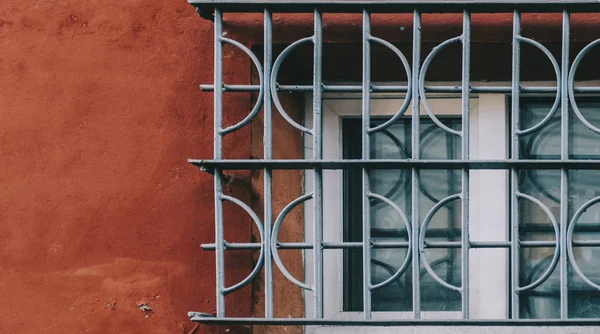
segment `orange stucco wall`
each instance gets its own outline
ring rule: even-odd
[[[214,259],[212,253],[200,251],[199,244],[214,241],[213,179],[185,162],[187,158],[212,158],[212,94],[199,92],[198,84],[212,82],[213,24],[200,18],[184,0],[170,1],[146,0],[121,1],[109,0],[39,2],[8,0],[0,1],[0,255],[0,333],[191,333],[227,331],[223,328],[193,325],[186,316],[187,311],[214,312]],[[226,30],[247,45],[262,43],[261,15],[231,15],[226,21]],[[254,305],[251,285],[228,297],[228,316],[261,315],[260,280],[255,284]],[[360,16],[329,16],[326,40],[355,43],[360,40]],[[224,144],[227,157],[247,158],[261,149],[257,127],[253,138],[248,128],[227,137]],[[510,36],[510,16],[494,17],[474,16],[474,27],[481,30],[473,35],[480,40],[497,41]],[[278,16],[275,21],[283,30],[276,30],[275,42],[284,43],[310,34],[310,15]],[[226,240],[249,242],[253,233],[249,218],[238,209],[226,205]],[[240,172],[225,189],[245,201],[260,205],[260,191],[261,177]],[[226,50],[224,74],[226,83],[249,83],[251,62],[238,51]],[[423,19],[430,29],[429,42],[459,30],[459,16],[443,18],[433,15]],[[227,257],[228,286],[246,276],[252,265],[252,254],[242,252]],[[382,17],[376,30],[395,41],[410,41],[410,26],[398,33],[398,22],[410,23],[410,16]],[[247,94],[230,94],[225,101],[226,124],[242,118],[248,111],[252,101]],[[540,39],[556,40],[556,16],[532,17],[528,27],[544,28]],[[278,188],[278,209],[302,191],[299,182],[292,188]],[[302,154],[300,137],[289,137],[284,127],[274,136],[289,144],[294,154]],[[297,214],[296,223],[284,234],[295,241],[302,240],[301,214]],[[277,310],[281,313],[302,315],[300,295],[295,293],[293,304]],[[579,32],[598,25],[598,17],[578,17]],[[290,258],[290,270],[302,276],[301,259]],[[278,176],[276,182],[299,181],[302,175]],[[278,286],[277,295],[286,298],[285,284]],[[150,305],[152,312],[140,311],[138,304]],[[494,22],[493,29],[485,32],[486,22]],[[250,328],[236,327],[233,332],[247,332]],[[300,111],[301,102],[289,100]]]
[[[212,24],[200,18],[187,1],[115,1],[30,1],[0,0],[0,234],[0,333],[190,333],[197,327],[187,319],[187,311],[214,311],[214,256],[201,250],[199,244],[214,241],[212,178],[187,163],[185,159],[212,157],[212,94],[200,92],[197,85],[212,81]],[[250,241],[250,220],[236,208],[228,208],[229,239]],[[251,267],[250,253],[227,258],[229,285],[244,277]],[[233,136],[225,144],[230,156],[247,157],[250,151],[247,129]],[[235,65],[225,73],[228,80],[248,81],[248,60],[234,53],[228,55]],[[251,287],[231,296],[237,300],[228,309],[229,314],[249,315],[251,311]],[[250,97],[243,96],[226,101],[230,118],[245,112]],[[233,194],[247,200],[248,188],[232,185]],[[201,326],[195,332],[216,332],[215,328]],[[148,304],[153,311],[146,313],[135,305]]]

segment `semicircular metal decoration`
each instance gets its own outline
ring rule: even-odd
[[[254,53],[244,45],[234,40],[228,38],[222,37],[221,40],[223,42],[234,46],[240,49],[248,55],[251,59],[255,66],[259,76],[260,87],[259,90],[259,95],[255,104],[253,108],[249,114],[241,121],[236,124],[230,126],[220,130],[220,133],[223,135],[233,132],[245,126],[251,122],[260,110],[263,104],[264,91],[264,87],[263,80],[264,82],[262,66],[260,62]]]
[[[431,220],[438,210],[448,203],[461,198],[461,194],[459,193],[448,196],[437,203],[433,206],[424,219],[423,224],[421,228],[421,232],[419,236],[419,252],[424,254],[425,250],[425,238],[427,229]],[[462,288],[451,284],[445,281],[438,276],[433,270],[429,262],[425,256],[420,256],[421,259],[426,270],[432,277],[436,281],[446,288],[456,291],[461,292]],[[466,233],[463,232],[462,237],[464,238]]]
[[[367,197],[376,199],[386,203],[396,211],[399,215],[405,226],[407,232],[408,238],[408,247],[406,256],[404,261],[397,271],[386,280],[374,285],[370,285],[371,290],[375,290],[387,286],[399,277],[408,269],[412,255],[412,242],[411,244],[412,237],[411,232],[411,227],[405,214],[394,202],[387,198],[378,194],[370,192],[367,195]]]
[[[586,54],[594,47],[600,43],[600,38],[590,43],[581,50],[574,60],[569,73],[568,79],[568,83],[569,99],[574,112],[581,122],[592,131],[596,133],[600,134],[600,129],[589,122],[583,115],[580,110],[575,97],[574,86],[574,78],[579,65]]]
[[[306,37],[296,41],[285,48],[275,61],[273,65],[272,70],[270,86],[272,99],[274,104],[276,108],[285,120],[291,125],[297,129],[301,131],[306,133],[313,134],[313,130],[307,128],[301,125],[291,118],[287,113],[283,107],[278,95],[277,77],[278,77],[280,67],[284,60],[293,50],[302,45],[314,41],[314,36]]]
[[[307,284],[300,281],[294,277],[287,269],[283,263],[279,255],[278,248],[278,236],[281,225],[289,212],[297,206],[302,203],[313,198],[313,193],[309,193],[299,197],[293,201],[288,204],[280,213],[274,223],[272,232],[270,248],[271,247],[273,259],[277,266],[285,277],[291,282],[297,286],[303,289],[307,290],[312,291],[312,287]]]
[[[600,196],[591,199],[587,202],[582,205],[576,212],[570,222],[567,232],[567,250],[569,261],[577,275],[587,284],[597,290],[600,290],[600,285],[590,280],[583,272],[578,265],[574,255],[573,246],[573,234],[575,226],[580,217],[588,208],[597,203],[600,202]]]
[[[236,198],[227,195],[221,194],[219,197],[224,201],[228,201],[240,207],[249,214],[258,229],[261,242],[260,251],[258,258],[258,261],[249,275],[244,279],[236,284],[232,286],[223,288],[222,293],[225,295],[235,291],[241,288],[247,284],[258,274],[262,267],[264,262],[264,247],[263,243],[264,237],[264,232],[262,223],[260,219],[254,211],[246,204],[240,200]]]
[[[545,205],[539,200],[529,195],[522,193],[518,192],[514,194],[517,198],[521,198],[529,201],[535,204],[543,210],[550,220],[552,224],[555,234],[555,251],[552,259],[549,266],[543,274],[535,281],[523,287],[518,287],[514,290],[519,292],[528,291],[534,289],[544,283],[550,276],[556,267],[558,263],[560,256],[560,249],[559,245],[560,239],[560,231],[559,226],[555,218],[549,208]]]
[[[458,36],[449,39],[443,42],[437,46],[433,48],[433,49],[426,58],[422,65],[421,70],[419,77],[419,92],[423,106],[426,112],[435,124],[447,132],[458,136],[462,136],[462,131],[459,131],[452,129],[441,122],[433,112],[430,107],[426,97],[425,90],[425,79],[429,66],[432,61],[439,52],[449,45],[462,41],[462,36]]]
[[[550,110],[542,120],[538,123],[524,130],[518,129],[514,134],[523,136],[537,131],[546,125],[552,118],[560,106],[561,92],[560,77],[561,79],[560,71],[560,67],[554,56],[552,54],[547,48],[540,43],[532,39],[520,36],[518,39],[537,48],[543,52],[548,58],[551,62],[555,72],[556,78],[556,94],[554,102]]]
[[[367,133],[374,133],[381,130],[385,129],[390,126],[398,119],[404,115],[408,108],[410,104],[412,96],[412,85],[408,85],[408,88],[403,103],[396,113],[387,121],[375,127],[367,129]],[[407,77],[407,82],[411,82],[411,69],[409,63],[404,55],[399,49],[389,42],[377,37],[369,36],[368,40],[379,44],[389,49],[395,53],[401,61],[405,69]]]

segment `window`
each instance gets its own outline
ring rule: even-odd
[[[370,202],[372,243],[391,246],[371,250],[371,276],[374,284],[393,279],[389,285],[373,291],[372,310],[379,317],[409,317],[412,310],[412,283],[406,248],[392,248],[391,243],[409,243],[410,220],[400,215],[388,203],[372,198]],[[532,200],[519,201],[519,239],[534,247],[523,247],[520,255],[520,286],[527,286],[537,281],[552,264],[555,252],[554,242],[556,231],[551,223],[559,221],[560,186],[560,170],[527,169],[519,172],[519,191],[538,200],[550,210],[546,212]],[[471,174],[470,236],[473,241],[509,242],[508,202],[510,197],[508,171],[473,170]],[[360,170],[351,169],[344,171],[325,171],[325,221],[331,221],[325,231],[324,240],[334,242],[362,242],[362,175]],[[509,255],[507,249],[472,249],[470,279],[473,290],[470,303],[475,315],[482,318],[506,319],[509,314]],[[360,316],[363,305],[362,249],[353,248],[325,255],[326,288],[333,290],[326,298],[326,315],[343,318]],[[482,94],[471,100],[471,154],[480,159],[504,159],[508,156],[509,112],[506,103],[508,96],[501,94]],[[360,98],[346,94],[324,99],[324,127],[330,134],[324,138],[324,159],[360,159],[362,148],[361,135]],[[423,253],[433,271],[444,281],[455,286],[461,286],[461,256],[456,247],[443,247],[442,243],[460,240],[462,233],[460,225],[460,204],[456,201],[443,206],[433,217],[426,232],[426,242],[432,246]],[[420,273],[421,307],[425,318],[461,318],[461,294],[443,286],[422,268]],[[522,319],[543,319],[560,318],[560,285],[557,266],[553,268],[547,281],[531,291],[522,293],[519,312]],[[411,155],[411,116],[409,111],[405,117],[396,121],[386,130],[373,134],[371,140],[371,158],[376,159],[409,159]],[[435,204],[452,194],[461,193],[460,170],[424,170],[419,174],[420,194],[420,217],[426,217]],[[391,200],[409,217],[411,212],[411,170],[375,169],[369,175],[371,191]],[[442,130],[423,112],[420,122],[421,160],[460,160],[460,138]],[[560,159],[560,115],[555,114],[543,129],[521,138],[521,159]],[[569,316],[575,318],[600,318],[600,292],[589,287],[570,269],[569,274]],[[577,118],[569,123],[571,159],[590,159],[600,153],[600,139]],[[569,194],[570,214],[597,195],[600,180],[593,171],[571,171]],[[520,119],[522,128],[530,128],[542,121],[552,107],[552,99],[548,97],[522,97]],[[428,98],[439,120],[449,128],[460,130],[460,99],[448,97]],[[402,101],[397,97],[382,95],[372,101],[372,128],[382,124],[394,115]],[[593,206],[583,214],[577,227],[575,240],[592,240],[600,235],[600,209]],[[576,251],[575,258],[591,280],[600,279],[600,271],[594,259],[600,258],[594,247]],[[598,99],[582,98],[578,106],[590,123],[600,122],[600,103]],[[312,217],[311,207],[307,206],[305,216]],[[308,141],[306,153],[310,157],[311,149]],[[311,267],[310,257],[306,257],[309,271]]]
[[[324,221],[331,222],[324,225],[324,241],[334,242],[362,242],[361,169],[351,169],[346,171],[324,171]],[[393,208],[380,200],[371,200],[371,237],[374,243],[408,243],[407,225],[411,227],[411,169],[378,169],[370,172],[370,190],[393,201],[406,216],[407,224]],[[480,224],[472,223],[470,227],[471,240],[508,242],[508,172],[500,170],[479,170],[471,172],[470,187],[470,221],[486,220],[491,223],[484,229]],[[325,317],[345,319],[362,319],[363,300],[362,249],[356,248],[345,251],[325,250]],[[472,249],[471,254],[471,306],[473,318],[504,319],[508,317],[508,252],[504,249]],[[372,267],[373,285],[387,280],[404,265],[404,272],[386,286],[373,291],[372,306],[374,317],[382,319],[397,318],[409,319],[413,317],[412,283],[411,274],[412,259],[406,259],[407,247],[399,247],[372,250]],[[361,151],[361,110],[360,96],[333,94],[324,98],[324,130],[323,149],[324,159],[356,159]],[[478,159],[504,159],[508,156],[506,131],[490,136],[485,133],[498,127],[508,128],[506,96],[498,94],[483,94],[471,99],[471,155]],[[421,317],[427,319],[458,319],[462,318],[460,293],[443,287],[429,275],[421,264],[420,269]],[[460,193],[461,186],[460,169],[443,170],[423,169],[420,174],[419,215],[421,222],[436,203],[452,194]],[[406,159],[411,156],[411,110],[410,106],[405,117],[396,121],[388,129],[372,135],[371,150],[373,159]],[[433,123],[421,106],[421,158],[431,160],[459,160],[461,155],[460,137],[445,132]],[[434,215],[427,232],[427,243],[459,241],[461,236],[459,201],[451,201]],[[433,270],[449,284],[461,286],[460,251],[455,247],[429,249],[424,253]],[[439,96],[428,100],[428,104],[442,122],[452,129],[461,129],[461,99],[454,96]],[[374,96],[371,105],[374,125],[381,124],[397,113],[403,101],[401,96],[385,94]],[[307,241],[312,239],[312,206],[305,206]],[[306,255],[306,278],[313,276],[311,257]],[[310,126],[310,95],[308,98],[305,123]],[[306,137],[306,157],[311,155],[310,137]],[[483,304],[484,300],[496,300],[495,305]],[[312,191],[311,182],[306,182],[306,192]],[[312,180],[311,171],[307,171],[306,180]],[[307,307],[307,316],[311,317],[311,308]],[[305,298],[310,301],[310,292]]]
[[[385,131],[375,133],[371,139],[371,156],[375,159],[407,159],[412,156],[410,144],[411,130],[411,118],[405,118]],[[411,170],[372,170],[370,176],[370,190],[392,200],[409,216],[411,208]],[[355,170],[349,170],[344,173],[344,196],[347,200],[344,206],[344,242],[362,242],[362,213],[361,198],[362,172]],[[408,242],[409,229],[391,206],[381,200],[371,199],[371,237],[374,242]],[[460,142],[456,136],[446,133],[429,119],[423,117],[420,121],[420,131],[423,139],[421,155],[423,159],[460,159]],[[362,252],[358,248],[344,251],[344,311],[363,311]],[[420,174],[421,203],[429,201],[433,204],[452,194],[460,192],[460,173],[456,170],[422,170]],[[386,287],[373,292],[373,311],[412,311],[412,287],[411,275],[406,274],[399,277]],[[459,292],[448,289],[440,289],[439,283],[428,277],[424,269],[421,278],[422,295],[422,308],[426,311],[461,311],[461,300]],[[382,282],[393,276],[403,265],[407,256],[407,249],[382,248],[372,251],[372,278],[374,282]],[[439,226],[429,228],[427,233],[430,240],[445,241],[460,241],[460,207],[455,201],[444,208],[435,223]],[[438,249],[431,259],[434,265],[432,266],[445,281],[460,287],[460,253],[453,249]],[[346,118],[342,120],[343,159],[361,159],[361,118]],[[447,116],[439,119],[455,131],[460,129],[460,117]],[[378,126],[388,119],[372,120],[372,127]]]
[[[532,169],[520,172],[519,179],[521,191],[538,199],[547,207],[558,223],[560,208],[560,171]],[[556,272],[551,275],[546,283],[522,296],[520,313],[522,318],[560,318],[560,303],[559,278]],[[523,137],[520,142],[522,159],[560,159],[560,117],[555,115],[545,127],[538,132]],[[571,267],[568,273],[569,293],[568,313],[571,318],[600,318],[600,291],[587,286]],[[568,204],[570,217],[587,202],[595,197],[600,189],[600,179],[597,171],[581,170],[569,170]],[[542,241],[554,240],[554,231],[547,215],[531,202],[527,201],[522,203],[519,213],[521,240]],[[569,158],[579,160],[594,159],[599,153],[600,138],[577,118],[572,118],[569,123]],[[531,284],[541,276],[554,258],[554,247],[537,247],[523,250],[520,269],[525,275],[521,277],[523,285]],[[579,218],[573,230],[575,241],[594,240],[600,231],[600,208],[591,205]],[[594,281],[598,281],[600,277],[598,262],[600,255],[598,248],[581,247],[574,249],[574,259],[586,276]],[[552,104],[548,99],[531,98],[524,101],[521,123],[523,127],[530,127],[542,120]],[[578,105],[580,110],[591,123],[598,124],[600,103],[598,99],[578,98]]]

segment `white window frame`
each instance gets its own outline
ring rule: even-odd
[[[509,241],[509,170],[471,170],[470,175],[469,233],[471,241]],[[472,319],[507,319],[509,315],[509,257],[507,249],[470,249],[470,315]],[[471,103],[470,153],[472,160],[506,159],[509,153],[510,119],[510,94],[472,94]],[[342,159],[342,117],[361,117],[361,94],[343,93],[324,93],[323,98],[323,159]],[[325,250],[324,255],[324,318],[345,320],[363,319],[363,312],[343,312],[343,251]],[[323,175],[324,241],[342,242],[343,238],[343,172],[338,170],[324,170]],[[391,116],[395,114],[404,94],[372,94],[371,115],[376,116]],[[306,326],[306,333],[397,333],[398,327],[366,327]],[[435,115],[460,115],[460,110],[457,106],[461,99],[455,95],[428,95],[428,101]],[[539,326],[515,327],[508,326],[508,332],[522,332],[546,334],[570,331],[581,333],[595,333],[598,328],[591,326],[578,326],[556,327]],[[373,319],[413,319],[412,312],[372,312]],[[421,319],[460,319],[460,312],[421,312]],[[312,205],[305,205],[305,242],[312,242]],[[444,328],[444,332],[480,333],[486,330],[497,330],[489,327],[472,327],[450,326]],[[314,271],[312,254],[305,254],[305,282],[312,284]],[[312,94],[305,94],[305,123],[308,128],[312,128]],[[304,290],[305,318],[314,318],[312,292]],[[312,138],[306,134],[304,156],[312,156]],[[481,82],[478,86],[510,86],[510,82]],[[522,84],[538,86],[555,86],[556,82],[536,81]],[[419,333],[439,333],[439,327],[426,327],[419,327]],[[440,103],[452,101],[454,106],[449,113],[440,108]],[[600,82],[593,80],[576,83],[581,87],[597,86]],[[458,86],[456,82],[427,83],[438,86]],[[312,182],[304,182],[306,192],[312,191]],[[312,179],[312,170],[307,170],[305,176],[307,181]],[[405,115],[410,117],[412,109],[410,105]],[[476,222],[486,221],[486,229]],[[421,103],[421,116],[427,115]],[[499,125],[503,125],[503,131],[498,131]],[[504,267],[496,264],[505,263]]]
[[[475,170],[471,172],[469,217],[471,222],[469,230],[471,241],[508,241],[508,170]],[[504,249],[470,249],[470,305],[472,319],[506,319],[508,315],[508,296],[508,251]],[[471,138],[470,147],[471,159],[504,159],[508,157],[507,137],[509,133],[507,98],[506,94],[480,94],[471,98]],[[323,94],[323,159],[342,159],[342,117],[361,117],[360,94]],[[324,318],[343,319],[363,319],[363,312],[343,312],[343,251],[324,251]],[[343,172],[338,170],[328,170],[323,172],[324,241],[343,242],[343,184]],[[393,116],[396,112],[404,96],[390,94],[372,94],[371,116]],[[455,96],[428,97],[429,104],[436,115],[461,115],[461,100]],[[412,319],[412,312],[373,312],[373,319]],[[460,312],[421,312],[422,319],[460,319]],[[305,205],[305,240],[309,243],[312,239],[312,206]],[[312,255],[305,257],[305,280],[310,284],[313,277]],[[307,95],[305,106],[305,124],[311,129],[312,121],[311,96]],[[305,136],[305,156],[312,156],[312,140],[310,136]],[[312,303],[305,303],[306,318],[313,317]],[[490,136],[490,131],[497,132],[499,124],[506,124],[499,135]],[[305,192],[311,192],[312,182],[305,182]],[[310,301],[313,293],[305,290],[305,300]],[[312,171],[306,171],[306,180],[311,180]],[[487,227],[483,230],[478,221],[486,221]],[[427,115],[421,105],[421,116]],[[411,116],[410,106],[405,115]],[[494,300],[494,304],[480,302]],[[505,263],[503,267],[496,264]]]

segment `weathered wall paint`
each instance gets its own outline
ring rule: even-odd
[[[200,251],[198,244],[214,241],[212,178],[186,163],[186,159],[212,157],[212,94],[199,92],[198,84],[212,82],[213,24],[199,18],[186,1],[63,1],[35,3],[7,0],[0,2],[0,183],[0,333],[161,333],[226,332],[226,327],[195,326],[185,317],[188,310],[210,312],[214,310],[214,253]],[[341,43],[360,42],[360,15],[346,15],[325,15],[325,40]],[[474,40],[495,43],[510,39],[510,15],[474,15]],[[249,46],[262,43],[261,15],[226,14],[225,31]],[[311,34],[312,15],[275,15],[275,43],[286,43]],[[398,43],[411,40],[410,15],[375,15],[373,32]],[[251,285],[228,298],[228,314],[242,316],[261,313],[261,280],[254,283],[254,305]],[[542,41],[559,41],[559,15],[524,15],[524,29]],[[247,158],[259,150],[260,131],[253,127],[251,151],[249,128],[227,137],[224,144],[227,157]],[[425,41],[436,41],[460,31],[460,16],[425,15]],[[260,175],[239,172],[225,189],[246,202],[260,203]],[[225,49],[225,79],[226,83],[249,83],[250,61],[233,48]],[[226,204],[226,237],[228,241],[250,241],[251,221],[240,210]],[[278,202],[275,212],[301,191],[298,174],[276,176]],[[252,267],[251,254],[243,252],[227,257],[228,286],[244,277]],[[226,124],[242,118],[250,108],[250,97],[246,94],[228,94],[225,101]],[[574,15],[573,35],[580,41],[587,41],[600,21],[596,15]],[[273,135],[290,148],[277,153],[302,154],[302,141],[279,126]],[[281,239],[295,242],[302,239],[301,213],[295,213]],[[291,302],[277,307],[278,316],[302,314],[303,308],[299,293],[293,292]],[[302,278],[301,258],[288,256],[290,270]],[[276,283],[276,302],[288,297],[285,283]],[[148,315],[136,307],[141,302],[153,307]],[[352,67],[356,58],[349,57],[340,67]],[[229,332],[248,332],[248,328],[236,327]],[[301,102],[296,101],[290,106],[300,111]],[[305,68],[295,68],[299,78]],[[275,268],[276,282],[283,281]]]
[[[187,163],[186,158],[211,158],[213,143],[212,94],[199,92],[198,84],[212,82],[213,35],[211,23],[204,20],[184,1],[76,1],[72,0],[39,2],[0,0],[0,227],[0,333],[191,333],[196,326],[187,317],[188,310],[211,312],[215,306],[214,254],[200,250],[199,244],[214,241],[213,179]],[[250,241],[250,219],[238,209],[227,206],[228,240]],[[227,81],[249,82],[249,61],[237,51],[225,54],[228,65],[225,71]],[[251,254],[240,254],[227,258],[229,285],[245,277],[251,268]],[[247,158],[249,153],[249,129],[228,137],[225,149],[230,157]],[[247,317],[251,311],[251,286],[231,296],[229,314]],[[227,121],[241,117],[250,103],[248,95],[227,99]],[[245,185],[234,184],[229,187],[236,196],[249,201],[249,190]],[[224,332],[226,328],[199,327],[196,332]],[[146,314],[135,305],[146,302],[153,310]],[[239,326],[234,332],[249,331]]]

